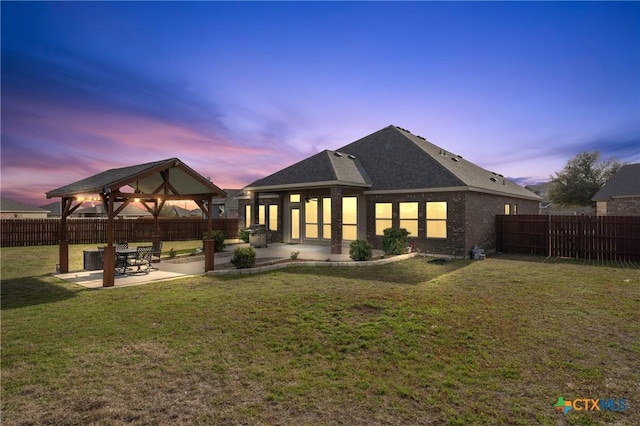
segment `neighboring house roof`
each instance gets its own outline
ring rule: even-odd
[[[202,216],[202,212],[201,209],[196,209],[192,210],[186,209],[176,205],[172,206],[172,207],[176,216],[179,217],[197,217]]]
[[[612,198],[640,196],[640,163],[633,164],[622,166],[593,197],[591,201],[605,201]]]
[[[551,182],[547,182],[543,183],[526,185],[525,188],[528,189],[533,192],[540,196],[545,200],[549,200],[549,192],[551,184]]]
[[[96,206],[81,208],[72,213],[71,216],[90,215],[107,216],[103,205],[99,204],[94,205]],[[147,216],[153,216],[148,211],[132,205],[127,205],[117,216],[132,216],[136,217]],[[116,207],[118,207],[120,203],[116,203]]]
[[[539,196],[496,173],[488,171],[413,134],[405,129],[394,126],[389,126],[372,134],[336,150],[342,157],[336,157],[333,151],[324,151],[251,184],[245,189],[270,190],[295,186],[312,186],[320,184],[333,184],[364,187],[367,193],[383,192],[474,190],[484,192],[505,194],[521,198],[540,200]]]
[[[40,208],[48,211],[49,212],[49,216],[60,216],[61,214],[61,205],[60,201],[58,201],[46,205],[40,206]]]
[[[259,187],[263,189],[285,189],[291,187],[326,185],[336,185],[366,187],[371,187],[372,183],[357,158],[338,152],[325,150],[273,174],[252,183],[249,187]]]
[[[5,198],[0,198],[0,212],[11,213],[45,213],[49,211],[47,210],[29,205],[13,200]]]
[[[163,175],[169,170],[170,187],[177,191],[170,191],[182,195],[207,194],[212,193],[220,197],[227,196],[222,190],[190,168],[176,158],[108,170],[51,191],[46,193],[47,198],[58,197],[67,197],[85,194],[103,193],[104,188],[108,188],[112,191],[116,191],[125,186],[134,187],[144,194],[153,194],[165,181]]]

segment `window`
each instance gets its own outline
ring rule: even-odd
[[[517,204],[513,204],[512,209],[512,211],[513,215],[517,215]]]
[[[300,201],[300,194],[290,194],[290,203],[299,203]]]
[[[447,238],[447,202],[426,202],[426,234],[427,238]]]
[[[251,205],[249,204],[245,206],[245,227],[248,228],[252,226],[251,219]]]
[[[505,215],[509,215],[510,213],[510,204],[505,204],[504,207],[504,213]]]
[[[322,239],[331,239],[331,198],[322,198]]]
[[[357,240],[357,197],[343,197],[342,204],[343,202],[343,221],[343,240]]]
[[[299,240],[300,236],[300,208],[298,207],[294,207],[296,208],[291,208],[291,239],[294,240]]]
[[[384,235],[384,229],[392,228],[392,203],[375,203],[375,235]]]
[[[418,202],[400,202],[399,206],[400,228],[405,228],[409,233],[409,237],[418,237]]]
[[[309,201],[305,203],[305,238],[315,239],[319,237],[318,232],[318,198],[310,198]]]
[[[269,205],[269,229],[273,231],[277,231],[278,229],[278,205],[276,204],[271,204],[273,205]]]
[[[252,219],[252,208],[251,204],[245,205],[245,227],[248,228],[253,226]],[[265,225],[265,205],[258,205],[258,224]]]

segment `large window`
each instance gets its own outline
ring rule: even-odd
[[[276,204],[271,204],[268,211],[269,217],[269,229],[273,231],[277,231],[278,229],[278,205]]]
[[[322,198],[322,239],[331,239],[331,198]]]
[[[251,219],[251,205],[249,204],[245,206],[245,227],[248,228],[252,226]]]
[[[255,224],[252,222],[252,206],[253,205],[249,204],[245,206],[245,227],[249,228]],[[265,205],[258,205],[258,224],[264,225],[266,224],[265,219],[265,209],[266,209]]]
[[[375,235],[384,235],[384,229],[392,228],[392,203],[375,203]]]
[[[510,210],[510,204],[506,203],[508,204],[504,204],[504,214],[506,215],[510,215],[511,211]]]
[[[343,240],[357,240],[357,197],[343,197],[342,204],[343,202],[343,219]]]
[[[418,237],[418,202],[400,202],[399,206],[400,228],[405,228],[409,233],[409,237]]]
[[[305,238],[313,239],[317,239],[319,237],[318,232],[318,198],[313,198],[305,203]]]
[[[447,238],[447,202],[426,202],[426,238]]]

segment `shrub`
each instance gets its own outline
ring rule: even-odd
[[[239,231],[239,239],[248,244],[250,235],[249,230],[248,228],[244,228]]]
[[[372,249],[371,245],[368,241],[364,240],[355,240],[350,243],[350,258],[356,261],[363,261],[370,260],[372,256]]]
[[[171,248],[168,254],[169,259],[170,258],[172,258],[176,257],[176,253],[177,254],[175,250],[173,249],[175,248]]]
[[[292,260],[296,260],[298,257],[300,252],[298,251],[292,251],[290,256]]]
[[[253,247],[240,247],[234,250],[234,254],[230,262],[234,266],[239,269],[244,268],[248,268],[252,267],[255,263],[256,257],[256,253]]]
[[[219,230],[211,231],[210,236],[214,241],[214,251],[219,252],[223,250],[225,246],[224,242],[225,240],[225,235],[223,231]],[[202,238],[203,242],[203,251],[204,249],[204,242],[210,237],[206,231]]]
[[[393,254],[395,255],[404,254],[408,252],[407,248],[409,244],[408,236],[409,232],[404,228],[388,228],[384,230],[384,236],[382,242],[382,247],[385,254]]]

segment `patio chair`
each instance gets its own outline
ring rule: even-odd
[[[138,267],[135,273],[142,272],[149,273],[151,268],[151,259],[153,247],[151,246],[138,246],[137,249],[136,257],[128,260],[129,266],[136,266]],[[141,268],[146,267],[143,269]]]

